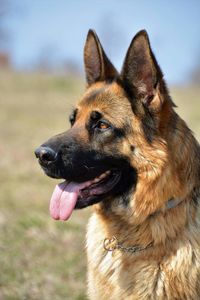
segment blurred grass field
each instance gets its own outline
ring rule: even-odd
[[[86,227],[87,220],[90,213],[90,208],[74,212],[69,222],[56,222],[51,219],[48,211],[49,201],[56,181],[46,177],[42,172],[33,154],[35,148],[52,135],[65,131],[68,127],[68,115],[73,106],[80,96],[84,89],[84,84],[80,79],[76,79],[37,74],[0,73],[0,129],[1,133],[0,154],[0,181],[1,185],[0,196],[0,300],[41,300],[86,299],[86,257],[84,248]],[[200,139],[200,88],[184,87],[170,90],[174,101],[178,106],[177,111],[186,120],[198,139]]]

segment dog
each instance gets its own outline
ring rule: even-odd
[[[92,205],[94,210],[88,224],[87,237],[88,277],[88,299],[115,300],[127,299],[192,300],[200,299],[200,224],[199,220],[200,174],[200,148],[191,131],[175,111],[175,105],[170,96],[160,68],[152,51],[147,33],[144,29],[135,35],[126,54],[121,73],[118,72],[106,55],[94,30],[89,30],[84,50],[84,57],[87,85],[85,93],[70,116],[71,127],[68,131],[51,138],[35,151],[36,156],[44,171],[49,177],[65,179],[64,182],[56,186],[50,202],[50,214],[56,220],[67,220],[74,210]]]

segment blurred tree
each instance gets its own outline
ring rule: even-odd
[[[198,64],[192,72],[191,79],[191,83],[195,85],[200,85],[200,64]]]
[[[0,0],[0,67],[2,68],[6,68],[10,67],[10,54],[8,48],[9,48],[9,44],[10,36],[8,31],[5,26],[5,21],[8,15],[11,10],[11,3],[7,0]]]
[[[111,57],[115,59],[119,54],[120,53],[121,45],[126,42],[125,40],[125,36],[122,31],[117,25],[114,18],[112,17],[112,13],[107,13],[109,14],[106,14],[100,19],[99,24],[99,36],[105,50],[109,57]]]
[[[199,51],[196,59],[194,60],[195,64],[192,71],[190,75],[190,82],[195,85],[199,85],[200,83],[200,51]]]
[[[40,49],[34,65],[34,69],[37,71],[47,73],[56,73],[62,75],[76,76],[80,74],[80,70],[78,64],[74,59],[70,58],[66,58],[62,55],[54,44],[47,44]]]
[[[61,71],[62,69],[63,71],[63,73],[68,75],[69,76],[79,76],[81,71],[80,72],[80,68],[79,65],[77,61],[71,58],[67,58],[69,59],[65,59],[62,63]]]
[[[11,3],[7,0],[0,0],[0,49],[6,42],[7,44],[8,38],[9,40],[9,35],[8,31],[5,26],[5,21],[8,15],[11,10]]]
[[[57,50],[55,46],[51,44],[45,44],[47,45],[43,45],[39,50],[38,57],[36,58],[35,69],[41,72],[49,72],[53,70],[55,65]]]

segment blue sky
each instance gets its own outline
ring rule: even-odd
[[[150,1],[144,0],[137,1],[126,0],[122,1],[116,0],[75,0],[71,1],[67,0],[12,0],[12,2],[17,9],[10,14],[7,19],[7,26],[10,32],[11,40],[13,61],[18,68],[28,67],[33,65],[39,55],[47,49],[51,49],[52,56],[61,58],[71,59],[78,62],[83,70],[83,48],[87,32],[89,28],[95,29],[100,38],[107,53],[118,69],[120,69],[127,49],[132,38],[138,30],[145,28],[149,34],[153,50],[164,73],[167,80],[172,84],[181,83],[187,80],[190,73],[195,64],[195,60],[200,57],[200,0],[175,0],[171,1],[155,0]]]

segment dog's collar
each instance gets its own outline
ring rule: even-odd
[[[111,238],[105,238],[104,241],[103,246],[106,251],[112,252],[117,249],[122,251],[125,252],[134,253],[143,251],[153,246],[153,242],[150,243],[146,246],[142,246],[138,245],[126,247],[121,243],[119,243],[118,239],[114,236]],[[182,201],[182,199],[176,198],[172,198],[168,200],[165,206],[166,211],[167,210],[172,209],[178,206]],[[160,210],[155,212],[156,213],[160,212]]]
[[[108,238],[104,239],[104,241],[103,246],[106,251],[112,252],[117,249],[122,251],[125,252],[134,253],[143,251],[153,246],[153,242],[150,243],[146,246],[141,246],[137,245],[128,247],[125,247],[123,244],[119,243],[118,239],[114,236],[110,239]]]

